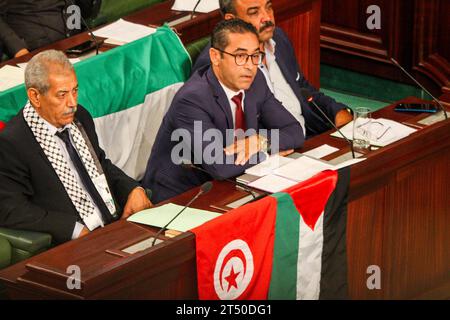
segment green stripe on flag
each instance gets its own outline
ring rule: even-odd
[[[146,95],[176,83],[183,82],[188,78],[191,66],[189,56],[181,44],[176,34],[169,27],[165,26],[158,29],[156,33],[76,64],[76,70],[80,85],[79,103],[87,109],[94,118],[99,117],[121,111],[143,103]]]
[[[277,198],[277,210],[275,232],[274,252],[273,257],[273,263],[270,287],[268,295],[268,299],[280,299],[295,300],[297,291],[297,269],[299,241],[299,237],[300,215],[297,210],[290,195],[285,193],[276,193],[271,196]]]
[[[100,117],[127,109],[143,103],[146,95],[176,83],[183,82],[189,77],[191,66],[190,58],[176,34],[167,25],[157,29],[155,33],[149,36],[113,49],[75,64],[79,85],[79,103],[85,107],[94,118]],[[20,85],[4,92],[0,93],[0,121],[8,121],[25,105],[27,98],[24,85]]]
[[[28,99],[26,93],[25,86],[26,85],[22,84],[20,85],[2,92],[0,92],[0,121],[8,122],[12,117],[16,115],[21,108],[24,107]]]

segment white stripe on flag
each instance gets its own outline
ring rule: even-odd
[[[163,118],[171,103],[175,94],[184,83],[176,83],[147,95],[145,98],[144,103],[128,109],[101,117],[94,119],[99,140],[100,145],[105,151],[107,157],[118,167],[131,177],[138,180],[142,179],[156,136]]]
[[[297,268],[297,300],[319,300],[322,259],[323,239],[323,219],[324,215],[323,211],[316,223],[314,232],[310,227],[305,224],[302,217],[300,217],[299,246]]]

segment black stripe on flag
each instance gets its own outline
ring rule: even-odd
[[[322,264],[320,290],[320,295],[319,299],[348,299],[347,265],[346,242],[347,209],[348,197],[348,193],[350,178],[350,167],[346,167],[338,170],[338,181],[334,190],[329,199],[325,208],[323,227],[323,241]]]

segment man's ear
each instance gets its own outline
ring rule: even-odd
[[[27,90],[27,94],[30,101],[35,108],[39,108],[40,106],[40,94],[38,90],[34,88],[30,88]]]
[[[231,13],[227,13],[224,15],[224,19],[227,20],[233,19],[237,17],[233,14]]]
[[[220,52],[217,50],[213,48],[210,48],[209,52],[211,63],[211,65],[217,66],[221,57],[220,56]]]

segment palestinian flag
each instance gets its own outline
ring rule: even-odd
[[[189,76],[191,65],[190,57],[176,34],[167,26],[159,27],[157,32],[149,36],[113,49],[75,64],[79,85],[79,104],[83,105],[93,116],[100,144],[105,151],[108,158],[116,165],[132,177],[138,179],[142,178],[156,135],[163,117],[177,91],[183,84]],[[27,99],[24,84],[0,93],[0,121],[9,121],[26,103]]]
[[[192,230],[196,236],[196,240],[198,291],[200,299],[249,299],[253,300],[266,299],[342,299],[347,297],[347,271],[345,241],[347,192],[349,179],[349,168],[339,171],[326,171],[289,189],[231,211]]]

